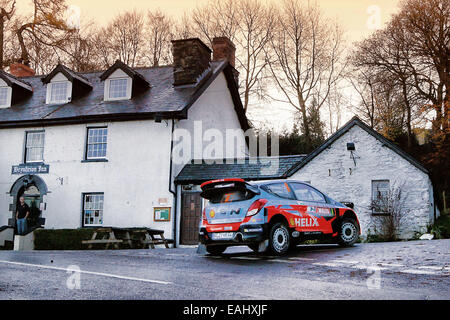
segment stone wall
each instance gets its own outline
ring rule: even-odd
[[[360,221],[363,236],[367,234],[372,214],[370,207],[372,196],[372,180],[390,180],[390,186],[397,185],[403,185],[403,193],[406,197],[405,211],[409,213],[403,220],[403,224],[400,235],[401,238],[411,238],[415,232],[425,232],[428,225],[433,222],[433,207],[434,203],[432,186],[428,175],[415,166],[357,125],[356,125],[335,141],[330,147],[323,151],[297,172],[291,176],[291,179],[307,181],[337,201],[348,201],[353,202]],[[354,142],[356,149],[354,153],[356,166],[346,145],[349,142]]]

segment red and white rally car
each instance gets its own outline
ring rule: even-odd
[[[206,250],[212,254],[219,254],[225,251],[228,246],[246,245],[255,251],[263,251],[268,247],[274,254],[284,254],[291,247],[306,239],[332,238],[342,246],[351,246],[356,242],[360,234],[360,227],[357,216],[352,208],[330,198],[310,185],[303,182],[291,180],[274,180],[250,183],[240,179],[221,179],[206,182],[201,185],[202,191],[202,197],[208,200],[204,208],[199,230],[200,241],[206,246]]]

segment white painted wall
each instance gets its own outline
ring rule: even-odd
[[[353,202],[360,221],[363,235],[367,233],[371,212],[369,208],[372,195],[372,180],[390,180],[390,186],[394,183],[404,184],[404,194],[408,194],[406,210],[409,210],[409,215],[404,220],[404,228],[401,234],[402,238],[409,238],[414,235],[414,231],[425,232],[427,226],[433,222],[433,207],[434,203],[432,186],[429,176],[402,157],[387,147],[383,146],[381,142],[356,125],[338,139],[327,149],[322,152],[297,172],[289,178],[304,181],[311,181],[311,184],[337,201],[348,201]],[[355,166],[346,147],[346,142],[354,142],[356,149],[355,153],[357,157]]]
[[[174,128],[179,129],[185,129],[192,133],[194,132],[194,121],[201,121],[203,132],[209,129],[217,129],[225,134],[227,129],[241,129],[238,117],[234,109],[234,104],[223,73],[221,73],[211,84],[199,98],[191,107],[188,111],[188,119],[179,121]],[[195,149],[192,142],[191,159],[202,159],[204,150],[210,142],[203,142],[202,148]],[[247,149],[245,142],[241,144],[236,143],[235,147],[231,153],[236,157],[245,157]],[[174,165],[174,178],[181,170],[185,163]],[[211,157],[214,159],[226,157],[226,150],[223,150],[223,156],[219,156]],[[224,146],[225,149],[225,141]]]
[[[170,222],[155,222],[153,218],[153,207],[162,206],[173,207],[174,200],[169,188],[171,121],[158,123],[151,120],[133,121],[89,124],[89,126],[108,125],[107,162],[95,162],[83,163],[85,149],[87,124],[78,125],[0,129],[0,225],[6,225],[11,215],[8,205],[14,201],[8,193],[12,185],[22,175],[11,175],[11,167],[22,163],[23,159],[25,131],[45,129],[44,163],[50,165],[50,173],[39,175],[47,185],[49,192],[44,199],[48,206],[41,216],[46,218],[45,228],[77,228],[82,226],[82,193],[95,192],[104,192],[103,226],[132,227],[143,226],[164,230],[166,238],[173,238],[173,224],[175,214],[172,209]],[[236,129],[240,126],[224,75],[220,74],[210,86],[188,111],[188,119],[176,122],[175,127],[193,130],[194,121],[202,120],[203,129],[216,128],[224,132],[227,128]],[[176,176],[183,165],[174,164],[172,178]],[[244,156],[245,146],[240,145],[237,156]],[[167,198],[167,205],[158,204],[158,198]]]
[[[171,222],[153,222],[153,206],[160,206],[158,198],[168,198],[168,206],[172,206],[172,195],[168,189],[170,142],[170,127],[165,122],[159,123],[152,121],[131,121],[127,122],[99,123],[94,125],[108,125],[107,162],[95,162],[83,163],[87,125],[54,126],[50,127],[0,130],[0,143],[2,156],[0,160],[0,225],[6,225],[11,214],[8,210],[9,205],[13,200],[7,193],[20,175],[11,175],[11,166],[22,163],[25,130],[45,129],[44,162],[50,165],[50,173],[38,175],[46,182],[49,192],[43,201],[47,203],[47,209],[42,215],[46,219],[45,228],[81,228],[82,192],[104,192],[104,225],[121,227],[144,226],[165,230],[165,235],[170,238],[172,234]]]

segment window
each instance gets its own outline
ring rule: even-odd
[[[50,103],[63,102],[67,102],[68,100],[68,92],[67,94],[68,82],[66,81],[62,82],[55,82],[48,84],[51,86],[50,89]]]
[[[0,87],[0,107],[9,107],[9,98],[8,100],[9,87]]]
[[[120,78],[118,79],[110,79],[109,82],[109,99],[123,99],[127,98],[127,91],[128,79],[126,78]]]
[[[385,213],[387,204],[387,202],[389,195],[389,180],[372,180],[372,208],[373,213]]]
[[[107,143],[107,131],[108,131],[107,127],[97,128],[88,128],[87,140],[86,155],[86,159],[101,159],[106,157]]]
[[[304,184],[296,183],[290,183],[290,184],[297,199],[303,201],[325,202],[326,202],[324,197],[321,193],[309,186]]]
[[[287,183],[272,183],[274,184],[270,184],[262,186],[262,188],[268,192],[280,197],[288,199],[294,199],[294,197]]]
[[[38,132],[26,132],[25,155],[25,163],[34,162],[43,162],[44,142],[44,131]]]
[[[104,193],[87,193],[83,195],[83,219],[84,225],[90,225],[94,226],[103,224],[103,213]]]

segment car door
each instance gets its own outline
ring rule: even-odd
[[[335,219],[334,211],[327,202],[325,196],[320,192],[311,186],[297,182],[290,182],[289,184],[298,202],[301,215],[300,219],[296,221],[296,227],[302,229],[300,231],[309,232],[333,233],[331,223]]]
[[[284,182],[276,182],[270,183],[261,186],[262,190],[267,192],[273,197],[269,197],[269,201],[266,205],[267,213],[267,221],[269,221],[273,216],[277,214],[281,214],[285,216],[288,221],[290,226],[293,227],[295,222],[294,218],[299,216],[297,205],[297,201],[294,194],[291,189],[288,183]]]

